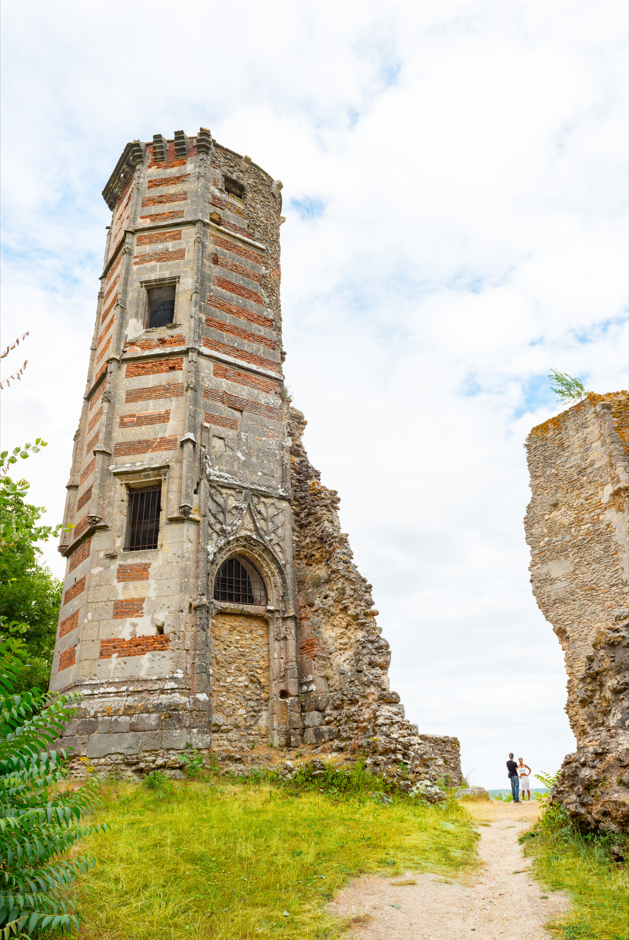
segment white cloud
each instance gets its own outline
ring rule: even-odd
[[[544,378],[551,366],[583,376],[590,387],[608,391],[626,385],[625,5],[612,3],[96,3],[5,3],[4,24],[4,336],[30,329],[28,373],[4,398],[4,437],[10,444],[42,434],[50,439],[49,450],[26,464],[36,501],[47,504],[51,520],[60,519],[72,440],[84,386],[108,212],[99,194],[127,140],[209,125],[219,141],[250,156],[284,182],[283,293],[288,382],[307,418],[310,456],[342,498],[342,518],[360,565],[372,582],[380,620],[393,645],[393,682],[421,729],[462,735],[464,764],[481,784],[503,786],[504,750],[521,749],[533,768],[553,770],[573,743],[562,708],[565,682],[559,646],[531,598],[522,520],[529,494],[522,442],[529,428],[556,410]],[[293,200],[320,200],[324,211],[315,219],[303,218]],[[62,567],[52,548],[47,555],[58,572]]]

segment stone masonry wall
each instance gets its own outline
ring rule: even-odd
[[[585,400],[532,430],[526,443],[532,494],[525,521],[526,537],[531,550],[531,582],[538,605],[551,624],[563,648],[568,676],[566,710],[577,741],[577,752],[566,757],[552,799],[563,803],[574,823],[587,830],[605,829],[620,831],[629,827],[629,628],[629,396],[626,391],[604,395],[589,394]]]
[[[447,777],[453,786],[461,781],[460,748],[457,738],[422,734],[405,718],[399,695],[389,689],[390,646],[376,622],[370,583],[357,571],[347,536],[341,532],[338,516],[339,496],[320,484],[320,474],[311,466],[301,440],[307,422],[299,411],[291,408],[289,429],[291,440],[292,497],[299,614],[301,700],[306,744],[330,744],[328,749],[354,756],[364,754],[371,769],[394,774],[406,773],[435,780]]]

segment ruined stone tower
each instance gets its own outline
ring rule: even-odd
[[[590,393],[583,401],[531,430],[526,444],[532,494],[525,521],[526,537],[531,550],[531,583],[539,608],[552,625],[563,649],[568,677],[568,698],[566,709],[577,743],[577,752],[566,756],[551,799],[562,803],[575,825],[587,830],[605,829],[619,832],[629,830],[629,395],[623,391],[604,395]]]
[[[67,568],[51,682],[52,689],[82,693],[81,717],[67,730],[66,743],[98,763],[123,763],[130,767],[175,766],[186,745],[212,750],[223,760],[242,765],[271,754],[267,747],[334,748],[339,755],[361,751],[377,768],[402,759],[413,773],[458,780],[460,771],[457,739],[419,736],[388,685],[389,648],[375,623],[370,588],[356,569],[336,515],[338,496],[321,485],[300,444],[305,419],[290,406],[283,386],[280,296],[281,184],[250,160],[216,143],[203,128],[194,139],[176,131],[173,141],[156,134],[150,145],[135,141],[126,146],[102,195],[112,211],[83,407],[74,447],[63,534],[60,546]]]

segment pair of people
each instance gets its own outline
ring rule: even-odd
[[[523,799],[526,799],[525,793],[528,793],[528,800],[531,800],[530,780],[531,768],[523,762],[523,758],[519,758],[516,764],[513,753],[509,753],[509,759],[506,764],[510,781],[514,803],[520,803],[519,794],[521,789]]]

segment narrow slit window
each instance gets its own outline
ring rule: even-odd
[[[223,563],[216,576],[214,591],[214,599],[238,604],[257,605],[266,605],[266,592],[263,579],[254,565],[242,556],[234,556]]]
[[[148,295],[149,317],[148,327],[150,328],[163,326],[174,322],[174,316],[176,285],[171,285],[148,289]]]
[[[129,494],[126,550],[131,551],[157,548],[158,544],[159,524],[161,508],[161,485],[141,490],[131,490]]]

